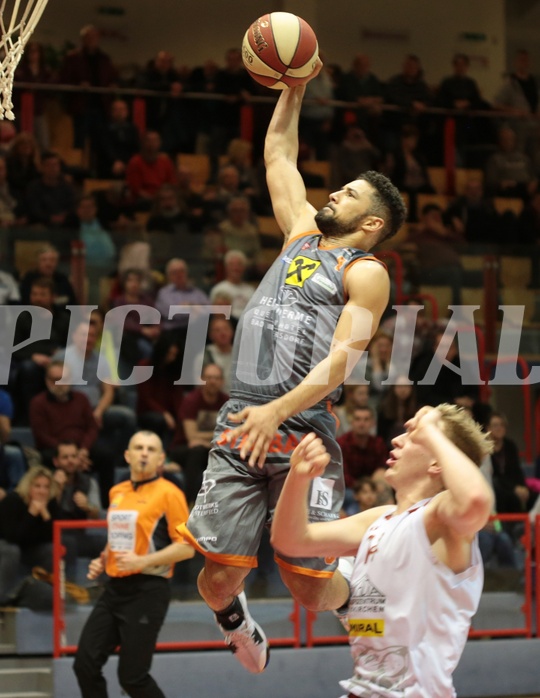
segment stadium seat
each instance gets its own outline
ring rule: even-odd
[[[511,212],[518,216],[520,215],[523,209],[524,203],[522,199],[518,198],[496,197],[493,200],[496,211],[501,215],[507,212]]]
[[[325,187],[330,187],[330,162],[323,160],[319,161],[315,160],[304,160],[301,164],[301,171],[304,172],[321,176],[324,180]]]
[[[505,255],[499,256],[499,277],[503,287],[523,288],[529,285],[531,278],[531,259],[528,257],[520,257]]]
[[[194,185],[206,185],[210,177],[211,170],[210,159],[207,154],[179,153],[177,156],[177,167],[187,167],[192,172],[192,180]]]

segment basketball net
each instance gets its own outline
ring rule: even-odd
[[[21,58],[26,44],[37,24],[49,0],[0,0],[0,119],[14,120],[12,93],[15,70]]]

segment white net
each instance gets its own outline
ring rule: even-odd
[[[25,46],[36,26],[49,0],[0,0],[0,119],[14,119],[12,99],[12,93],[15,70],[21,58]]]

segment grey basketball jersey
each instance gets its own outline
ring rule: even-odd
[[[336,325],[346,300],[343,282],[346,269],[359,260],[375,259],[370,253],[347,247],[320,248],[321,233],[311,232],[298,237],[285,247],[266,274],[240,319],[234,340],[231,396],[265,402],[280,396],[297,386],[315,365],[328,356]],[[334,403],[339,396],[339,389],[326,397]]]

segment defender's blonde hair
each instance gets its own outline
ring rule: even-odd
[[[493,448],[493,444],[488,434],[484,433],[479,425],[470,415],[465,409],[456,405],[443,403],[435,407],[442,414],[442,427],[445,434],[448,438],[476,464],[480,466],[485,456],[492,452]]]

